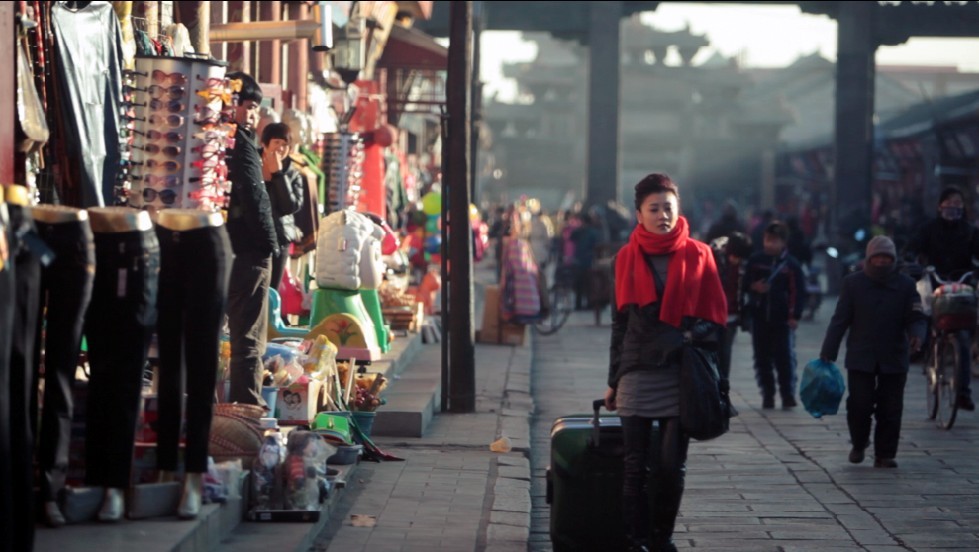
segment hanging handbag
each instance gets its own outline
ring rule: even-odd
[[[17,115],[15,119],[15,128],[18,152],[30,154],[43,146],[49,139],[49,129],[46,121],[43,107],[35,85],[35,80],[30,62],[23,39],[17,39],[16,43],[17,51]]]
[[[729,431],[729,419],[738,415],[730,401],[728,380],[720,378],[717,368],[716,353],[691,344],[685,344],[683,348],[680,375],[680,427],[694,440],[711,440]]]

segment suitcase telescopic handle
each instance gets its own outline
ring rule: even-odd
[[[593,401],[593,408],[594,414],[592,424],[593,425],[591,443],[597,448],[600,444],[600,410],[604,405],[604,399],[598,399]]]

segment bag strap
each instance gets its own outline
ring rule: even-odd
[[[651,271],[654,279],[654,283],[657,292],[657,296],[661,302],[665,289],[665,284],[662,280],[655,266],[650,257],[644,255],[643,257]]]

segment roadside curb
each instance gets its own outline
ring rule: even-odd
[[[498,435],[510,438],[511,452],[497,454],[496,460],[496,477],[492,484],[493,500],[486,532],[486,550],[494,552],[525,550],[530,537],[532,503],[531,498],[531,483],[532,479],[530,459],[531,449],[530,433],[534,402],[531,392],[531,380],[535,335],[531,327],[526,345],[513,347],[507,368],[507,375],[498,417]]]

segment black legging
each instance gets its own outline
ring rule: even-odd
[[[678,417],[659,418],[659,430],[653,434],[653,419],[636,416],[621,417],[624,443],[623,514],[626,525],[627,537],[638,543],[644,543],[648,535],[652,543],[665,543],[671,538],[684,487],[685,465],[690,438],[682,432]],[[650,513],[649,504],[654,505]]]

